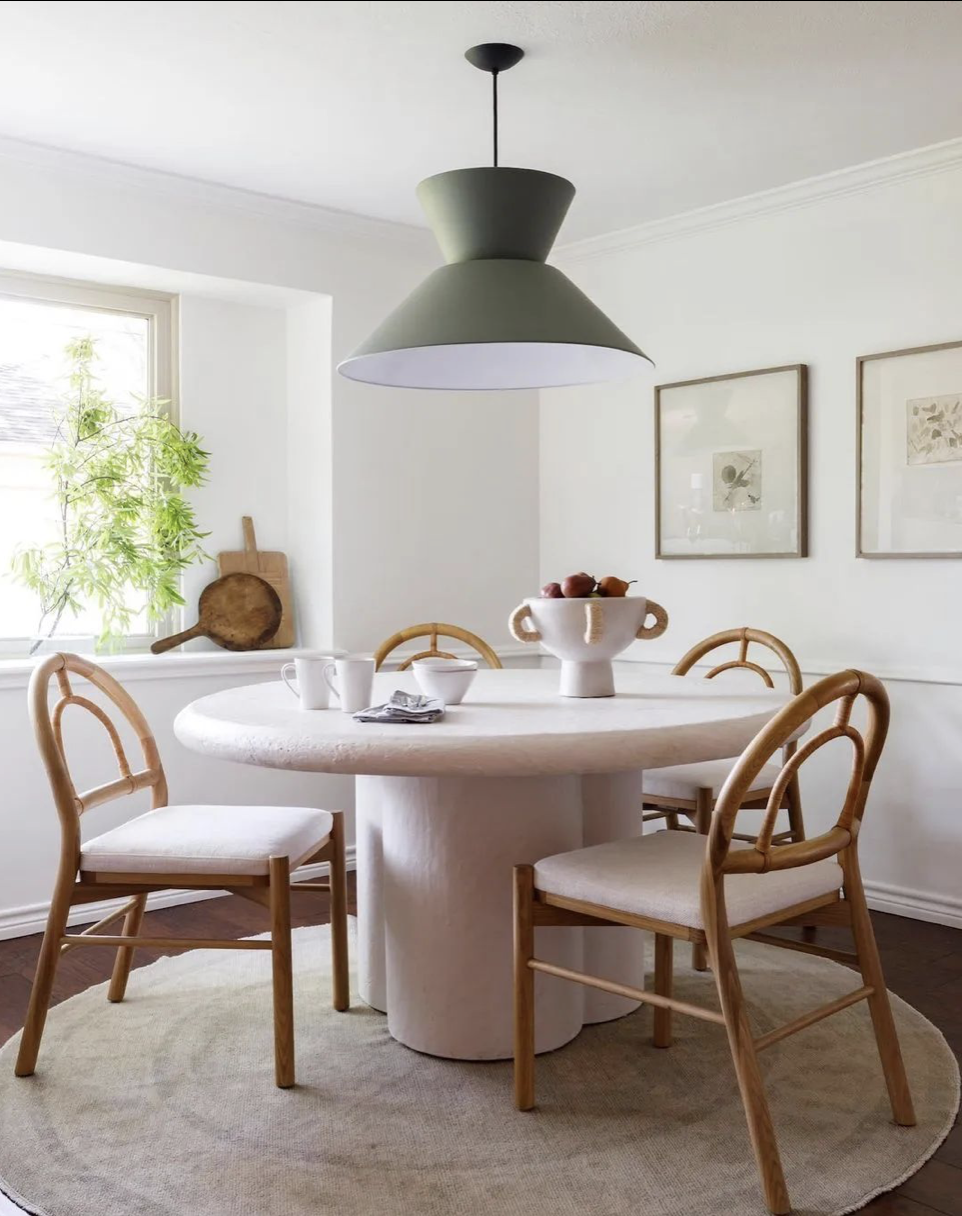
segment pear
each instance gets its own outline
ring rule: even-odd
[[[541,589],[540,598],[553,599],[563,598],[564,594],[560,584],[556,582],[549,582]]]
[[[614,598],[621,598],[627,595],[629,587],[638,580],[626,581],[615,576],[606,576],[600,580],[598,586],[599,592],[604,596]]]
[[[561,585],[563,594],[567,598],[588,598],[595,589],[596,583],[594,577],[582,571],[578,573],[570,575],[564,579]]]

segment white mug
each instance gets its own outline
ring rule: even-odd
[[[370,707],[371,703],[375,662],[374,657],[367,655],[353,654],[336,658],[334,662],[326,665],[323,670],[324,678],[330,689],[339,700],[342,712],[353,713]],[[337,683],[332,680],[332,673],[336,673]]]
[[[329,708],[330,702],[330,688],[324,677],[325,668],[332,659],[345,654],[343,650],[326,650],[305,652],[295,657],[294,661],[284,665],[281,670],[281,678],[290,690],[298,697],[301,710],[316,710]],[[296,678],[296,685],[292,682],[292,678]]]

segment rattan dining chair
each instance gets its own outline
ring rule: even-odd
[[[725,759],[646,770],[643,777],[643,822],[664,819],[669,830],[693,831],[707,835],[718,795],[737,758]],[[749,670],[759,676],[768,688],[775,688],[769,670],[748,658],[749,645],[753,643],[774,652],[787,672],[789,691],[795,696],[802,691],[802,676],[797,660],[787,645],[770,633],[747,626],[715,633],[692,647],[674,667],[672,674],[684,676],[707,654],[727,645],[738,644],[738,657],[719,663],[705,674],[705,679],[713,679],[725,671]],[[774,835],[774,843],[797,842],[805,837],[800,791],[797,779],[792,779],[784,793],[783,806],[787,813],[788,827]],[[771,763],[761,769],[756,787],[747,791],[742,805],[747,808],[764,808],[779,770],[779,764]],[[707,964],[704,948],[696,945],[691,963],[696,970],[704,970]],[[795,740],[785,745],[782,760],[787,761],[796,748]],[[753,841],[755,836],[736,833],[735,839]],[[692,820],[691,825],[679,822],[680,816]]]
[[[784,1038],[863,1000],[867,1000],[895,1123],[914,1126],[915,1115],[860,874],[857,845],[866,800],[887,732],[889,708],[886,692],[877,678],[854,670],[828,676],[797,696],[763,728],[741,756],[721,792],[706,841],[694,834],[662,832],[590,847],[514,868],[515,1102],[520,1110],[534,1107],[534,978],[540,972],[654,1005],[653,1045],[670,1047],[674,1012],[725,1026],[766,1201],[773,1214],[789,1213],[790,1204],[757,1056]],[[738,937],[857,964],[862,982],[853,991],[757,1037],[750,1028],[733,946]],[[655,933],[654,991],[640,990],[543,961],[535,956],[534,929],[540,925],[609,926],[613,924],[641,928]],[[853,764],[844,801],[834,826],[815,838],[775,846],[774,829],[783,794],[802,763],[827,743],[843,737],[852,744]],[[777,775],[753,848],[734,840],[734,823],[745,798],[769,760],[823,708],[836,704],[835,723],[815,735],[790,756]],[[673,941],[677,938],[707,945],[721,1011],[673,999]],[[768,928],[814,918],[851,927],[855,955],[766,933]],[[866,701],[868,724],[864,734],[850,724],[853,707],[861,697]]]
[[[76,655],[57,653],[42,660],[33,672],[28,693],[31,718],[60,822],[61,839],[59,868],[15,1068],[17,1076],[30,1076],[35,1069],[58,962],[64,952],[83,946],[106,946],[117,950],[107,1000],[123,1001],[135,948],[270,950],[272,960],[276,1086],[286,1088],[295,1083],[291,921],[291,890],[330,890],[334,1009],[345,1010],[349,1005],[346,881],[342,814],[300,807],[169,805],[167,783],[156,742],[140,709],[121,685],[102,668]],[[222,940],[140,936],[147,894],[171,889],[228,890],[270,910],[270,940]],[[107,731],[120,771],[116,778],[78,795],[70,774],[63,739],[63,715],[70,705],[90,712]],[[80,817],[101,804],[149,788],[152,809],[86,842],[81,842]],[[72,689],[70,674],[84,678],[122,715],[140,743],[144,767],[132,772],[118,729],[100,704]],[[66,932],[71,907],[126,896],[127,903],[81,933]],[[324,861],[330,866],[330,881],[291,883],[291,871],[304,864]],[[122,918],[124,922],[119,936],[99,933]],[[55,678],[60,695],[51,710],[48,687]]]
[[[501,669],[502,665],[495,651],[479,636],[456,625],[440,622],[430,622],[410,626],[395,633],[380,645],[375,653],[376,670],[380,670],[385,660],[394,650],[410,641],[425,637],[430,638],[429,648],[406,658],[398,666],[399,671],[407,670],[415,660],[429,658],[453,658],[457,657],[438,648],[438,637],[447,637],[463,642],[478,652],[490,668]]]

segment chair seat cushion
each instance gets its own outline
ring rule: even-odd
[[[711,789],[713,798],[716,798],[738,758],[726,759],[646,770],[643,776],[643,793],[661,797],[675,797],[688,801],[695,801],[698,789]],[[771,762],[763,766],[753,788],[760,790],[769,789],[775,782],[781,770],[781,765]]]
[[[209,873],[252,876],[267,875],[271,856],[286,856],[295,863],[326,842],[333,827],[333,817],[328,811],[299,807],[207,805],[176,805],[150,811],[82,844],[80,866],[81,871],[137,873]]]
[[[687,832],[665,831],[611,842],[545,858],[535,865],[535,883],[539,890],[654,919],[700,929],[704,928],[700,905],[699,880],[706,853],[706,837]],[[724,877],[724,890],[729,923],[733,927],[837,890],[843,883],[842,869],[833,858],[816,863],[764,874],[735,874]],[[752,846],[732,842],[732,848]]]

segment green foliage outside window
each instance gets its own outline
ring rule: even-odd
[[[55,634],[64,617],[96,604],[102,618],[98,648],[110,648],[123,639],[144,604],[151,621],[160,618],[183,601],[179,588],[181,571],[193,563],[207,558],[192,507],[179,491],[204,484],[210,458],[194,432],[183,432],[164,414],[165,399],[136,398],[133,407],[122,408],[107,398],[96,377],[96,340],[85,336],[66,345],[70,375],[56,434],[47,459],[57,506],[57,535],[48,544],[18,549],[12,561],[14,576],[37,595],[39,612],[38,632],[30,653]]]

